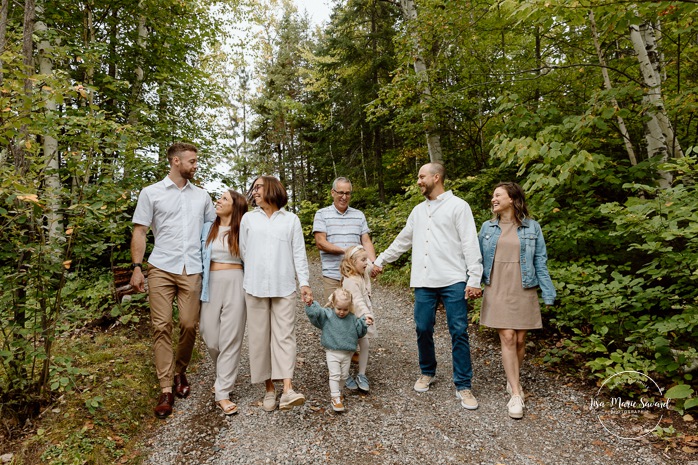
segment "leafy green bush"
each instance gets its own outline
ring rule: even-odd
[[[558,305],[552,309],[551,323],[568,335],[563,345],[550,360],[569,360],[581,353],[587,361],[586,366],[598,379],[623,370],[639,370],[672,384],[692,381],[691,369],[698,359],[694,344],[698,337],[698,212],[696,179],[698,175],[698,162],[691,156],[661,165],[651,159],[631,168],[617,153],[610,156],[584,151],[586,144],[582,121],[569,118],[560,125],[549,125],[533,137],[509,138],[501,135],[492,153],[519,168],[519,175],[525,175],[524,189],[528,192],[533,209],[540,212],[548,246],[551,274],[558,290]],[[674,184],[667,188],[656,187],[651,179],[659,170],[673,174]]]

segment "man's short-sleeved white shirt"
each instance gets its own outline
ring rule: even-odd
[[[150,227],[154,236],[154,247],[148,259],[148,263],[164,271],[175,274],[181,274],[186,270],[186,274],[197,274],[203,272],[200,237],[204,222],[215,220],[216,216],[212,200],[206,191],[189,182],[181,189],[167,176],[161,181],[146,187],[141,191],[133,217],[133,223]]]

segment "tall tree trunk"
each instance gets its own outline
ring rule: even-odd
[[[26,337],[25,328],[27,321],[27,290],[29,282],[29,270],[28,263],[30,259],[31,251],[25,249],[18,252],[16,262],[16,278],[12,295],[13,313],[13,337],[18,339]],[[33,39],[35,16],[35,5],[34,0],[25,0],[23,24],[22,52],[23,56],[23,70],[26,76],[24,83],[24,93],[21,111],[23,117],[30,118],[32,109],[32,77],[35,73],[33,55]],[[16,174],[23,178],[27,175],[29,164],[29,154],[27,150],[31,143],[29,139],[29,129],[25,123],[20,128],[17,138],[12,145],[12,152]],[[11,361],[10,368],[13,372],[9,379],[28,379],[28,372],[22,367],[22,362],[26,356],[21,346],[14,358],[15,363]],[[34,218],[22,225],[22,234],[26,234],[33,242],[36,233],[33,227]],[[16,208],[23,208],[16,199]]]
[[[25,0],[25,8],[23,22],[23,36],[22,45],[23,67],[26,77],[24,83],[24,98],[22,112],[23,116],[29,118],[31,113],[33,92],[32,91],[32,81],[31,76],[34,76],[33,43],[33,37],[35,17],[35,5],[34,0]],[[25,176],[29,168],[27,148],[30,144],[27,124],[23,124],[20,128],[17,140],[15,141],[13,153],[14,163],[16,172],[21,176]]]
[[[540,27],[536,25],[535,32],[535,49],[536,69],[537,69],[536,73],[539,78],[542,74],[542,66],[541,43],[541,36]],[[538,109],[541,96],[540,87],[540,81],[536,80],[535,92],[534,94],[535,104],[535,108]]]
[[[4,53],[6,46],[6,42],[8,19],[9,0],[2,0],[0,4],[0,57]],[[0,147],[0,168],[4,165],[7,158],[7,147]],[[3,71],[4,63],[0,58],[0,86],[2,86],[4,79]]]
[[[414,48],[414,67],[421,89],[422,94],[420,100],[424,104],[430,104],[431,94],[427,65],[423,57],[421,44],[420,40],[416,32],[411,32]],[[440,141],[440,136],[436,132],[431,113],[426,111],[422,114],[422,118],[426,126],[426,136],[428,149],[431,162],[443,162],[442,151]],[[401,9],[408,22],[417,22],[417,12],[413,0],[400,0]]]
[[[62,260],[62,244],[66,242],[63,230],[63,218],[61,212],[61,183],[59,175],[58,141],[49,133],[43,135],[43,151],[47,166],[44,175],[45,196],[48,208],[46,215],[47,226],[46,247],[48,251],[47,258],[53,265],[58,265]],[[50,79],[53,72],[53,64],[49,55],[53,48],[46,38],[47,29],[46,24],[42,21],[43,11],[43,5],[40,1],[36,6],[37,19],[34,29],[40,40],[37,48],[40,74]],[[42,309],[41,314],[42,334],[46,358],[43,360],[39,384],[42,389],[48,385],[53,336],[50,332],[51,322],[48,299],[42,299],[40,305]],[[49,115],[56,112],[56,103],[52,95],[53,89],[45,89],[44,98],[45,112]]]
[[[6,46],[6,38],[7,32],[8,18],[9,0],[2,0],[0,4],[0,57],[4,53]],[[0,58],[0,85],[2,85],[4,79],[3,70],[3,62]]]
[[[146,43],[148,36],[148,31],[146,25],[146,19],[145,15],[140,15],[137,30],[137,44],[139,51],[139,53],[136,61],[137,65],[135,69],[135,79],[132,87],[131,102],[131,109],[129,113],[128,122],[132,126],[136,124],[138,120],[138,103],[142,89],[144,78],[144,72],[143,68],[144,58],[143,53],[146,47]],[[143,1],[140,1],[138,7],[139,11],[143,9]]]
[[[645,97],[650,106],[650,120],[647,124],[647,133],[648,151],[650,156],[660,156],[663,161],[670,156],[677,158],[682,157],[683,153],[674,135],[673,129],[666,113],[662,97],[660,76],[656,73],[650,56],[656,56],[656,48],[653,41],[647,45],[642,37],[641,28],[652,27],[646,23],[639,25],[630,25],[630,37],[638,58],[644,82],[648,90]],[[660,172],[660,186],[667,187],[672,183],[672,176],[668,173]]]
[[[594,14],[592,10],[589,13],[589,17],[594,44],[601,67],[605,87],[608,91],[612,89],[612,85],[609,76],[605,59],[600,46]],[[637,163],[637,161],[627,128],[622,117],[618,114],[617,119],[618,124],[630,162],[634,167]],[[612,104],[617,110],[619,107],[618,103],[614,97],[611,101]]]
[[[61,209],[61,184],[59,174],[58,141],[50,134],[43,134],[43,150],[47,165],[44,181],[46,187],[48,234],[48,244],[55,244],[64,239],[63,232]],[[41,75],[50,77],[53,72],[53,65],[49,55],[52,48],[45,36],[47,31],[46,23],[39,19],[34,27],[38,37],[42,38],[38,46],[39,71]],[[51,94],[53,89],[48,89],[45,93],[44,103],[46,114],[54,114],[57,107],[54,99]],[[39,18],[43,13],[43,7],[40,3],[35,10]]]
[[[381,130],[379,125],[377,125],[374,131],[374,149],[376,166],[376,170],[379,198],[382,204],[386,202],[384,179],[384,172],[382,160],[383,152],[383,139]],[[441,160],[433,160],[437,162]]]

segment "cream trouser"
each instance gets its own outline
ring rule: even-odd
[[[345,382],[349,375],[349,370],[353,353],[352,351],[332,350],[326,350],[326,357],[329,373],[329,383],[331,395],[333,397],[337,397],[341,395],[341,391],[344,386]]]
[[[245,293],[247,309],[248,339],[250,363],[251,383],[260,383],[270,379],[276,380],[293,378],[296,359],[296,337],[295,333],[296,311],[296,292],[288,296],[261,298]]]
[[[241,350],[245,330],[246,314],[245,294],[242,286],[243,280],[243,269],[230,269],[211,271],[209,280],[210,296],[209,302],[201,302],[200,333],[206,345],[216,371],[216,378],[214,386],[216,401],[228,399],[234,387],[238,373]]]

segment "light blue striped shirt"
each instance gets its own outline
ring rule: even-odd
[[[345,249],[351,246],[362,245],[361,236],[370,232],[365,216],[361,211],[350,207],[343,213],[339,212],[333,204],[317,211],[314,218],[313,229],[313,233],[318,232],[325,233],[328,242]],[[339,269],[340,264],[343,258],[343,254],[332,254],[320,250],[322,269],[322,275],[332,279],[341,280],[341,275]]]

